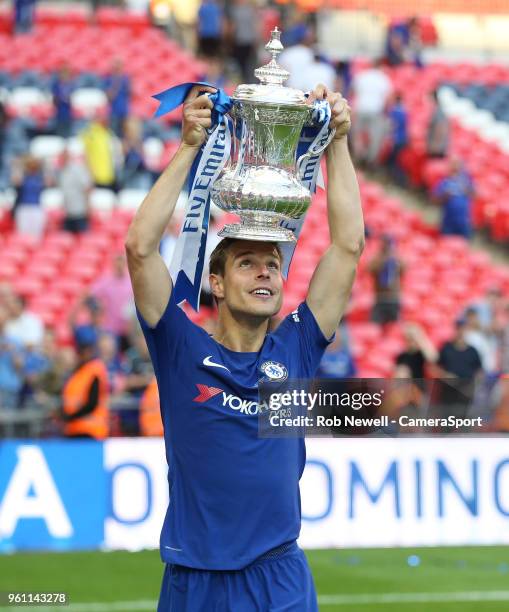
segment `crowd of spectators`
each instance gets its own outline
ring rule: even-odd
[[[57,346],[52,328],[45,328],[40,318],[29,310],[24,299],[15,293],[8,284],[3,284],[0,289],[0,403],[4,409],[21,411],[31,406],[49,413],[59,422],[62,391],[67,380],[80,364],[80,352],[85,348],[91,351],[91,355],[101,360],[107,371],[112,407],[117,399],[120,407],[121,422],[119,426],[124,434],[138,433],[138,409],[143,394],[153,377],[153,370],[145,341],[136,319],[132,291],[124,254],[119,253],[113,257],[111,268],[104,273],[76,303],[69,313],[69,324],[73,332],[73,346]]]
[[[156,179],[158,168],[151,166],[144,149],[143,122],[129,114],[130,92],[129,78],[124,74],[122,64],[115,59],[110,74],[101,82],[109,104],[95,110],[89,119],[76,118],[71,107],[71,96],[77,85],[68,67],[64,66],[55,77],[51,87],[55,114],[46,126],[36,128],[24,119],[9,119],[0,103],[0,187],[11,187],[16,191],[11,213],[17,232],[40,238],[45,230],[45,212],[41,204],[41,196],[47,187],[56,187],[61,191],[64,211],[63,229],[76,233],[85,231],[88,226],[90,194],[93,188],[107,189],[116,192],[122,189],[148,190]],[[29,144],[34,136],[58,136],[64,139],[63,152],[56,159],[51,156],[44,158],[31,154]],[[18,140],[17,149],[24,142],[23,152],[17,156],[6,153],[7,140],[15,140],[20,131],[23,137]]]
[[[62,395],[66,382],[87,358],[98,358],[107,370],[111,434],[160,433],[157,392],[147,347],[138,325],[124,255],[118,252],[113,258],[110,267],[77,302],[69,314],[74,346],[57,346],[55,335],[8,285],[0,286],[0,404],[7,410],[20,412],[31,407],[49,414],[49,432],[64,432],[66,419],[62,411]],[[53,167],[29,154],[9,161],[9,182],[16,188],[16,200],[12,212],[17,232],[42,237],[46,225],[40,196],[45,188],[56,185],[62,192],[65,214],[62,227],[69,232],[87,232],[89,224],[89,195],[94,187],[117,191],[122,188],[149,189],[158,174],[147,166],[143,150],[143,124],[130,115],[130,82],[120,61],[114,60],[109,75],[99,83],[109,102],[86,121],[74,118],[71,99],[77,80],[65,64],[54,78],[51,87],[55,113],[45,132],[69,139],[76,136],[81,144],[79,151],[68,146]],[[421,44],[415,19],[392,25],[388,31],[385,57],[352,76],[348,62],[335,62],[318,51],[314,18],[293,9],[282,14],[285,50],[279,62],[292,73],[287,85],[308,91],[319,81],[345,94],[352,103],[355,116],[352,145],[357,164],[373,170],[384,157],[392,180],[404,186],[406,178],[399,164],[400,154],[408,143],[408,111],[399,92],[395,92],[383,66],[410,62],[420,65]],[[509,304],[495,287],[480,304],[466,304],[457,321],[453,338],[436,348],[421,328],[409,322],[404,325],[405,348],[395,359],[393,378],[417,381],[428,377],[473,380],[483,377],[494,391],[491,408],[494,426],[509,429],[509,418],[504,420],[500,406],[505,394],[500,389],[500,375],[509,372]],[[206,69],[203,79],[221,88],[236,82],[254,82],[253,69],[262,61],[261,49],[273,24],[261,18],[259,6],[246,0],[224,3],[217,0],[203,0],[190,29],[183,27],[183,41],[203,59]],[[368,264],[376,290],[371,320],[384,328],[400,321],[401,281],[406,269],[389,234],[382,237],[380,253]],[[452,160],[450,173],[437,187],[433,195],[443,206],[442,233],[470,237],[469,211],[474,185],[459,160]],[[317,374],[321,378],[351,378],[359,373],[350,347],[347,317],[327,350]],[[427,141],[428,156],[438,158],[447,157],[451,129],[435,94]],[[213,301],[207,286],[205,270],[201,299],[207,314],[200,321],[209,331],[214,327]],[[178,223],[171,224],[163,240],[160,251],[168,265],[175,245]],[[397,409],[402,410],[423,400],[422,389],[417,384]],[[9,119],[0,104],[0,161]],[[213,219],[207,249],[208,253],[218,240]]]

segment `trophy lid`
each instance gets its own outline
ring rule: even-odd
[[[276,27],[271,33],[271,40],[265,45],[265,49],[272,54],[272,58],[269,63],[256,69],[254,72],[255,76],[260,80],[260,84],[242,84],[238,86],[232,97],[239,100],[266,103],[279,103],[300,106],[306,105],[306,100],[303,92],[299,90],[286,87],[282,84],[289,78],[290,73],[280,66],[277,61],[277,58],[284,49],[280,39],[281,35],[281,31]]]

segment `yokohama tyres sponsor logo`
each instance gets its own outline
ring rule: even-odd
[[[224,392],[222,389],[201,384],[196,384],[199,392],[199,395],[194,398],[193,401],[199,403],[203,403],[221,393],[222,406],[227,407],[235,411],[245,415],[254,416],[260,413],[268,410],[268,406],[264,403],[260,404],[256,401],[243,399],[235,395]]]
[[[201,384],[196,384],[199,392],[199,395],[192,400],[198,403],[203,403],[220,393],[223,392],[222,389]]]

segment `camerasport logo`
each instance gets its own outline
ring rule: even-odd
[[[203,403],[222,393],[220,399],[221,405],[241,414],[252,416],[265,412],[269,409],[268,405],[264,402],[260,404],[256,401],[244,399],[224,391],[222,389],[201,384],[196,384],[199,392],[199,395],[194,398],[193,401],[199,403]]]
[[[271,361],[265,361],[260,367],[261,372],[269,379],[275,381],[282,381],[286,380],[288,376],[288,372],[286,367],[282,364],[277,362]]]

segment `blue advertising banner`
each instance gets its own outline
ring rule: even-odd
[[[501,544],[509,544],[509,451],[505,437],[443,439],[437,438],[368,439],[307,439],[307,466],[301,479],[302,527],[299,543],[303,548]],[[168,502],[167,466],[162,438],[109,439],[103,443],[83,441],[0,442],[0,554],[18,550],[129,549],[156,548]]]
[[[97,548],[103,543],[105,518],[109,497],[107,474],[104,470],[104,444],[91,441],[69,442],[50,441],[34,443],[4,442],[0,444],[0,552],[24,549],[58,549],[63,550]]]

